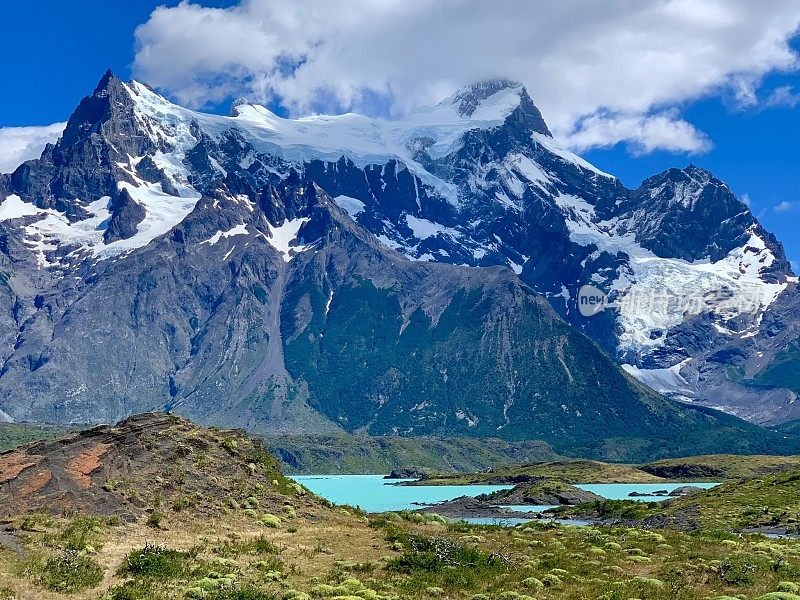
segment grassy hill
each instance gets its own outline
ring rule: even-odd
[[[39,442],[0,456],[0,505],[4,514],[0,531],[0,600],[155,600],[391,600],[488,600],[599,599],[686,600],[748,598],[764,600],[796,600],[800,591],[800,541],[770,540],[759,534],[737,534],[736,528],[761,524],[769,514],[796,520],[799,475],[780,474],[732,483],[708,493],[648,508],[650,523],[581,527],[535,522],[516,527],[472,526],[418,513],[365,514],[353,508],[334,506],[284,477],[261,443],[235,430],[203,429],[177,417],[145,415],[50,441]],[[700,525],[692,532],[677,530],[675,520],[656,520],[657,512],[689,510],[695,503]]]
[[[751,531],[763,531],[768,533],[800,535],[800,504],[796,501],[800,495],[800,468],[788,472],[729,481],[711,489],[663,502],[645,503],[626,500],[600,501],[558,510],[562,513],[576,516],[597,518],[609,522],[620,521],[649,528],[691,530],[716,532],[725,535]]]

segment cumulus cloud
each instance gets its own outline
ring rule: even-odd
[[[0,173],[9,173],[13,171],[21,164],[27,160],[39,157],[47,143],[53,143],[59,139],[67,123],[56,123],[51,125],[38,127],[10,127],[0,128]]]
[[[241,94],[261,102],[278,100],[294,114],[344,110],[375,111],[376,104],[397,115],[414,106],[439,100],[462,84],[499,75],[524,82],[555,133],[585,147],[623,141],[639,152],[661,147],[698,153],[709,146],[704,135],[669,111],[690,100],[712,94],[727,94],[744,107],[753,104],[760,79],[770,71],[797,69],[799,59],[788,43],[800,25],[800,0],[771,0],[769,9],[748,0],[615,0],[601,3],[586,1],[547,3],[513,0],[489,3],[481,0],[352,0],[346,3],[318,0],[242,0],[231,8],[210,8],[186,1],[175,7],[158,7],[136,31],[135,76],[169,93],[186,105],[201,106]]]
[[[626,143],[630,151],[635,155],[649,153],[657,149],[694,154],[709,150],[712,144],[705,135],[688,122],[679,118],[674,112],[651,115],[608,115],[596,114],[580,120],[572,131],[564,138],[567,144],[579,151],[597,147],[609,147],[621,142]]]

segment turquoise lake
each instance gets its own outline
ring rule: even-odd
[[[383,475],[311,475],[291,477],[315,493],[336,504],[347,504],[359,507],[368,512],[380,512],[419,509],[421,504],[429,504],[453,499],[464,495],[473,496],[513,487],[509,485],[465,485],[443,486],[398,486],[393,484],[403,480],[386,480]],[[664,497],[647,497],[629,498],[628,494],[634,491],[641,493],[652,493],[659,490],[671,491],[680,486],[691,485],[705,489],[718,485],[715,483],[672,483],[668,484],[578,484],[579,488],[590,491],[609,499],[630,499],[642,501],[662,501]],[[527,512],[540,512],[552,507],[523,505],[510,507],[516,510]]]
[[[685,486],[691,486],[706,489],[711,488],[720,484],[707,482],[693,483],[680,482],[682,483],[662,483],[640,484],[577,484],[576,487],[599,495],[607,499],[625,499],[652,502],[664,500],[664,497],[629,497],[628,494],[632,492],[645,493],[651,493],[662,490],[670,492],[677,488]]]
[[[347,504],[359,507],[368,512],[377,512],[420,509],[418,503],[435,503],[466,495],[473,496],[513,487],[508,485],[419,486],[397,486],[392,483],[411,480],[386,480],[383,475],[323,475],[319,476],[291,476],[294,480],[305,486],[315,493],[336,504]]]

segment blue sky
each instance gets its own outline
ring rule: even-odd
[[[14,26],[4,28],[0,41],[0,127],[43,125],[66,119],[82,96],[89,93],[107,67],[125,79],[135,75],[162,88],[169,96],[213,110],[227,111],[231,95],[283,94],[287,110],[318,109],[319,93],[311,94],[301,78],[281,79],[272,74],[263,47],[256,57],[229,59],[221,66],[208,66],[209,56],[196,54],[211,34],[198,26],[196,44],[189,44],[168,28],[182,19],[189,26],[197,16],[206,28],[209,20],[221,27],[241,27],[241,22],[274,15],[287,1],[245,0],[243,7],[233,2],[202,0],[201,6],[178,6],[177,2],[141,0],[130,2],[41,0],[4,4],[4,21]],[[582,150],[584,157],[635,188],[644,178],[666,168],[694,163],[711,170],[741,196],[748,196],[754,214],[784,242],[790,259],[800,261],[800,104],[800,74],[795,66],[749,70],[747,84],[737,90],[738,77],[722,72],[718,85],[711,79],[684,93],[653,95],[636,104],[626,103],[633,91],[618,100],[611,90],[594,102],[592,94],[603,87],[593,82],[585,88],[571,86],[576,77],[551,78],[555,83],[546,86],[534,56],[531,63],[513,62],[511,76],[524,81],[556,130],[568,131],[576,115],[589,113],[594,108],[611,106],[615,114],[649,116],[666,113],[690,137],[664,142],[660,137],[652,151],[641,154],[641,140],[625,139]],[[410,63],[426,87],[408,84],[399,60],[391,61],[392,74],[385,81],[375,77],[376,66],[366,75],[346,60],[369,60],[365,57],[349,59],[344,48],[332,57],[349,67],[345,78],[352,76],[351,87],[336,88],[324,97],[337,97],[336,107],[357,109],[372,106],[386,89],[394,92],[394,105],[378,108],[393,113],[445,91],[448,80],[435,72],[423,72]],[[292,40],[292,30],[278,30],[270,40],[277,39],[276,57],[307,56],[280,35]],[[679,67],[694,75],[695,70],[724,70],[718,57],[713,64],[690,63]],[[313,18],[321,21],[320,32],[331,16],[316,14],[323,10],[316,6],[304,28],[314,32]],[[648,27],[647,14],[632,15],[629,27]],[[481,19],[464,11],[459,13],[470,28]],[[609,40],[618,37],[608,24],[608,38],[597,38],[613,53]],[[352,95],[352,88],[364,85],[379,91]],[[193,76],[169,89],[177,73]],[[640,69],[641,86],[657,87]],[[560,98],[579,98],[562,112]],[[611,15],[616,26],[625,26],[626,15]],[[224,56],[229,46],[211,46],[210,51]],[[797,51],[800,43],[796,35],[789,36],[791,50]],[[457,15],[443,15],[443,32]],[[400,23],[389,32],[407,38]],[[161,4],[169,8],[159,13],[161,20],[150,15]],[[330,64],[318,59],[320,72],[331,71]],[[787,92],[782,101],[771,101],[781,88]],[[384,32],[388,52],[398,52]],[[134,35],[137,26],[147,23],[137,41]],[[427,14],[424,23],[436,22],[435,15]],[[148,58],[142,47],[154,49]],[[463,72],[463,78],[483,71]],[[736,43],[721,37],[719,44]],[[735,45],[722,53],[735,54]],[[671,87],[680,89],[680,76]],[[795,9],[788,0],[788,16]],[[732,37],[746,37],[738,29]],[[562,72],[572,64],[566,58]],[[743,69],[737,62],[730,70]],[[326,40],[332,48],[336,40]]]

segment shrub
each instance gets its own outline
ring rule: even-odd
[[[541,580],[543,584],[547,587],[556,587],[561,586],[562,582],[561,578],[557,575],[551,573],[543,576]]]
[[[522,585],[527,588],[532,589],[544,589],[544,584],[540,579],[533,577],[528,577],[522,581]]]
[[[281,521],[278,517],[270,513],[265,513],[262,517],[258,522],[260,524],[267,527],[276,528],[280,527]]]
[[[66,550],[57,555],[43,560],[39,559],[28,563],[25,568],[25,572],[30,576],[36,584],[54,592],[65,593],[73,593],[95,587],[103,580],[104,570],[101,565],[91,558],[72,550]]]
[[[155,597],[150,582],[142,581],[128,581],[123,584],[112,588],[103,596],[103,600],[151,600]]]
[[[81,551],[85,551],[88,547],[95,548],[99,545],[99,536],[102,532],[104,524],[100,519],[93,517],[79,516],[72,519],[61,532],[51,539],[51,542],[58,547],[68,550]]]
[[[189,553],[168,549],[148,542],[142,550],[132,552],[128,555],[119,571],[119,575],[136,575],[156,579],[169,579],[177,577],[185,573],[187,569],[188,562],[192,557]]]
[[[160,528],[162,520],[164,519],[164,514],[157,510],[153,510],[149,515],[146,522],[149,527],[156,528]]]
[[[468,567],[475,570],[489,568],[500,567],[504,564],[501,558],[495,554],[489,555],[474,547],[459,544],[452,540],[445,538],[430,538],[416,535],[406,534],[401,536],[401,542],[406,550],[403,556],[391,560],[387,565],[387,570],[405,573],[411,573],[415,571],[440,571],[446,568]]]

